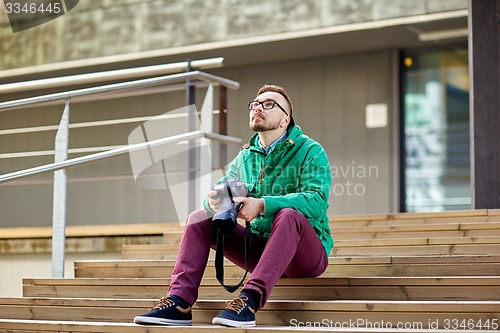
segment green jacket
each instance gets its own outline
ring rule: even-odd
[[[269,237],[274,217],[277,212],[284,208],[293,208],[308,219],[322,243],[328,256],[333,246],[333,240],[331,236],[327,214],[329,194],[331,185],[331,172],[327,156],[322,146],[317,142],[304,134],[299,126],[293,125],[288,128],[288,135],[285,140],[277,144],[267,156],[260,149],[258,143],[258,134],[253,135],[248,144],[243,145],[243,149],[229,165],[226,176],[220,179],[217,183],[221,183],[229,178],[237,178],[245,183],[254,197],[265,199],[265,212],[253,220],[251,224],[252,233],[265,238]],[[207,199],[205,199],[204,207],[211,212]]]

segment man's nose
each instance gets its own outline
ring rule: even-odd
[[[264,112],[263,106],[262,103],[259,103],[254,109],[255,112],[257,112],[257,110],[262,113],[263,112]]]

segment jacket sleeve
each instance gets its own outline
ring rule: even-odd
[[[317,220],[322,218],[328,208],[328,202],[330,189],[332,181],[331,176],[331,171],[326,153],[320,145],[316,145],[308,154],[308,157],[305,159],[299,179],[299,192],[286,194],[281,196],[263,196],[265,203],[265,217],[269,217],[273,216],[280,210],[284,208],[293,208],[303,215],[309,220]]]

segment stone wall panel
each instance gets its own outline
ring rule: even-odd
[[[277,5],[278,5],[277,11],[274,17],[277,21],[278,29],[282,31],[291,31],[315,28],[320,27],[320,14],[321,4],[319,0],[280,0]]]
[[[164,48],[183,45],[184,41],[183,3],[175,0],[167,0],[163,1],[158,1],[142,3],[144,14],[142,36],[142,49],[147,50]]]
[[[64,20],[54,20],[46,24],[41,25],[35,29],[37,35],[36,38],[36,45],[35,49],[36,53],[36,61],[40,64],[45,64],[59,62],[64,60],[63,55],[63,48],[64,32],[66,21]]]
[[[197,0],[185,0],[184,16],[185,36],[185,43],[188,45],[213,41],[222,40],[226,37],[228,28],[227,29],[228,16],[227,18],[228,4],[228,0],[215,0],[211,1]]]
[[[373,2],[373,8],[372,6],[374,20],[379,20],[399,17],[403,17],[417,15],[426,14],[426,2],[421,0],[417,1],[399,0],[378,0]]]
[[[141,12],[142,6],[138,4],[121,7],[107,7],[103,13],[102,32],[102,49],[103,55],[110,55],[141,51]]]
[[[468,7],[468,0],[427,0],[427,11],[430,13],[446,11],[454,10],[465,9]]]
[[[332,0],[330,1],[324,1],[321,16],[322,25],[327,26],[347,24],[351,23],[364,22],[373,20],[372,13],[372,0]]]
[[[278,32],[279,28],[276,17],[278,10],[278,2],[274,1],[256,0],[230,0],[228,10],[229,14],[228,31],[228,38],[236,38],[259,35],[265,35]]]
[[[94,10],[81,13],[74,13],[70,16],[64,17],[65,21],[64,37],[64,59],[67,60],[83,59],[93,57],[98,57],[102,55],[100,42],[102,34],[102,30],[103,12],[100,10]]]

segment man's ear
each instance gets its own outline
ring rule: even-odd
[[[281,122],[280,126],[281,124],[281,127],[286,127],[284,128],[288,127],[288,125],[290,122],[290,117],[288,116]]]

